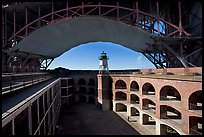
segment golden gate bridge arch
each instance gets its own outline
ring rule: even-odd
[[[155,65],[156,68],[195,67],[202,66],[202,7],[201,2],[186,2],[180,1],[172,3],[164,2],[133,2],[128,2],[26,2],[2,3],[2,72],[9,72],[14,64],[20,71],[37,71],[41,68],[46,70],[55,57],[59,56],[73,47],[84,43],[98,41],[107,41],[120,44],[136,51],[140,52]]]

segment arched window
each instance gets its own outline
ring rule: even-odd
[[[89,79],[88,87],[89,86],[95,86],[95,81],[93,79]]]
[[[155,95],[155,89],[151,83],[145,83],[142,88],[142,95]]]
[[[143,110],[148,110],[149,112],[153,112],[155,115],[156,111],[156,105],[152,100],[148,99],[142,99],[142,106]]]
[[[190,135],[202,135],[203,132],[202,127],[202,117],[193,116],[189,116],[189,129]]]
[[[127,96],[124,92],[118,91],[119,92],[115,92],[115,100],[127,100]]]
[[[115,89],[127,89],[126,84],[123,80],[119,80],[117,81],[116,81],[115,85]]]
[[[116,112],[127,112],[127,106],[121,103],[116,103]]]
[[[131,103],[134,104],[139,104],[139,97],[137,95],[133,94],[131,94],[130,97]]]
[[[139,86],[137,82],[136,81],[132,81],[130,87],[130,91],[139,91]]]
[[[142,121],[143,119],[142,124],[145,125],[151,125],[154,126],[152,125],[156,126],[156,122],[151,116],[147,114],[143,114],[143,118]],[[155,127],[155,129],[156,129],[156,128]]]
[[[161,105],[160,108],[160,118],[163,119],[167,119],[171,120],[176,119],[178,124],[179,122],[181,125],[181,116],[182,116],[180,112],[174,108],[166,105]]]
[[[198,90],[200,91],[196,91],[190,95],[189,100],[189,110],[202,110],[202,95],[201,97],[202,90]]]
[[[82,78],[78,81],[78,85],[86,85],[86,81]]]
[[[131,116],[140,116],[140,113],[136,108],[132,107],[131,108]]]
[[[181,101],[181,96],[179,92],[174,87],[170,86],[165,86],[161,88],[160,93],[160,100],[167,100],[172,101],[170,100],[175,101],[173,100]]]

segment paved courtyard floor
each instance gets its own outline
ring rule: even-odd
[[[63,107],[59,116],[58,125],[59,127],[57,131],[57,135],[142,135],[135,128],[130,125],[120,116],[114,112],[112,111],[103,111],[97,108],[95,105],[91,104],[82,103],[78,103],[71,106],[64,108]],[[142,132],[141,128],[139,130]]]

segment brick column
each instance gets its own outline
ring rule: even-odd
[[[99,105],[102,105],[102,110],[105,111],[112,110],[112,87],[111,89],[112,84],[110,80],[111,80],[109,75],[107,74],[99,74],[97,75],[98,79],[98,101]]]

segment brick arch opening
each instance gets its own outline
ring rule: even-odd
[[[168,85],[163,87],[162,87],[160,91],[160,100],[163,101],[161,100],[175,101],[176,100],[177,101],[181,101],[181,96],[178,90],[172,86]]]
[[[144,110],[148,110],[150,112],[154,113],[155,115],[156,111],[156,106],[155,102],[152,101],[152,100],[145,98],[146,99],[142,99],[142,109]]]
[[[79,87],[79,93],[84,94],[86,94],[87,91],[85,87]]]
[[[145,125],[149,125],[156,126],[156,122],[151,116],[147,114],[143,114],[142,124]]]
[[[139,91],[139,86],[137,82],[136,81],[132,81],[130,85],[130,91]]]
[[[155,90],[154,86],[150,83],[146,82],[148,83],[145,83],[142,87],[142,95],[155,95]]]
[[[134,107],[131,107],[131,116],[140,116],[140,113],[138,109]]]
[[[131,94],[130,97],[130,102],[133,104],[139,104],[139,97],[137,95],[133,94]]]
[[[89,79],[88,87],[89,86],[95,86],[95,82],[94,79]]]
[[[121,103],[116,103],[116,112],[127,112],[127,106]]]
[[[173,124],[178,124],[176,125],[181,126],[181,120],[182,116],[181,112],[180,112],[174,108],[170,106],[165,105],[161,105],[160,108],[160,118],[162,119],[166,119],[171,121],[175,123]]]
[[[160,135],[180,135],[176,130],[169,126],[164,124],[161,124],[160,127]]]
[[[78,85],[86,85],[86,83],[85,79],[81,78],[80,80],[79,78]]]
[[[134,107],[130,107],[130,116],[128,117],[128,121],[131,122],[136,122],[140,120],[140,113],[138,109]]]
[[[121,80],[117,80],[115,84],[115,89],[127,89],[127,87],[125,81]]]
[[[196,91],[192,93],[189,97],[188,102],[189,100],[189,110],[202,110],[202,101],[203,103],[202,99],[202,95],[201,97],[202,90],[198,90],[200,91]]]
[[[126,101],[127,100],[127,96],[126,93],[120,91],[116,91],[118,92],[115,92],[115,100],[122,100]]]
[[[189,119],[189,133],[193,135],[202,135],[203,131],[202,130],[202,125],[203,121],[202,123],[202,117],[192,116],[190,116]]]
[[[156,122],[154,118],[150,115],[145,113],[143,113],[142,116],[142,122],[141,120],[142,124],[143,125],[149,129],[152,129],[150,130],[149,131],[151,135],[151,133],[154,134],[156,133]]]

